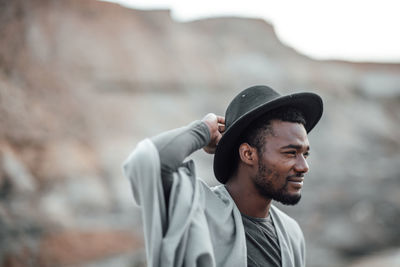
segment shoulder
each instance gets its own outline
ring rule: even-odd
[[[226,197],[223,192],[223,186],[219,185],[217,186],[211,187],[208,185],[201,179],[197,177],[196,179],[202,192],[206,197],[207,198],[211,197],[212,199],[225,200],[226,200]],[[207,199],[208,201],[211,199]]]
[[[224,185],[220,185],[212,187],[209,187],[203,180],[197,179],[202,196],[204,201],[205,209],[207,213],[215,213],[220,215],[225,213],[227,214],[232,212],[234,208],[234,202],[230,195],[226,190]]]
[[[231,198],[224,185],[220,185],[216,186],[209,189],[222,200],[229,201],[230,201]]]

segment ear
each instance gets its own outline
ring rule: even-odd
[[[251,146],[247,143],[242,143],[239,148],[239,153],[241,161],[246,164],[252,166],[258,163],[258,156],[256,148]]]

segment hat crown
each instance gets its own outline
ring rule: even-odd
[[[227,109],[225,114],[226,124],[226,128],[228,128],[232,125],[240,118],[246,114],[260,106],[265,104],[265,103],[277,98],[281,96],[278,92],[267,86],[254,86],[244,90],[235,97],[229,105]]]
[[[321,97],[313,93],[305,92],[297,93],[283,96],[268,86],[257,85],[244,90],[233,99],[226,110],[225,119],[225,131],[216,148],[214,159],[214,172],[215,176],[221,183],[225,183],[231,176],[236,163],[235,158],[235,146],[237,141],[249,125],[259,117],[277,108],[286,107],[292,107],[301,111],[305,117],[306,123],[305,128],[308,133],[314,127],[321,117],[323,109],[323,105]]]

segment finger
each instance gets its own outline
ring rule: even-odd
[[[218,123],[225,124],[225,118],[222,116],[218,116],[217,114],[217,121]]]
[[[216,149],[210,149],[206,152],[210,154],[215,154]]]
[[[218,130],[221,134],[222,133],[225,131],[225,125],[223,124],[219,124],[218,126]]]
[[[214,154],[216,149],[215,148],[205,147],[203,149],[206,153],[210,154]]]

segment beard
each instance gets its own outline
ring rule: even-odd
[[[275,180],[277,181],[280,178],[278,173],[272,170],[267,168],[264,164],[260,163],[258,169],[258,174],[254,177],[253,181],[257,189],[261,195],[267,198],[280,202],[285,205],[294,205],[298,203],[301,198],[301,194],[290,194],[288,191],[288,185],[289,181],[287,177],[284,185],[280,188],[274,190],[272,181]]]

